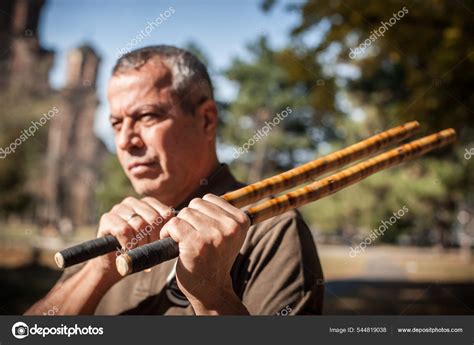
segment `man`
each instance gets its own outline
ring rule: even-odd
[[[101,217],[97,236],[115,235],[123,248],[128,249],[170,236],[179,244],[180,258],[160,265],[147,272],[142,272],[123,278],[116,272],[115,261],[117,253],[108,254],[67,270],[60,280],[45,297],[28,310],[27,314],[39,314],[55,305],[61,314],[175,314],[194,315],[249,314],[321,314],[323,291],[321,266],[311,234],[298,212],[292,211],[250,227],[246,214],[218,196],[243,186],[234,179],[226,165],[219,164],[216,153],[216,137],[218,113],[209,76],[205,67],[195,56],[184,50],[169,46],[153,46],[134,51],[120,58],[113,70],[108,89],[111,112],[110,119],[115,135],[115,143],[119,161],[137,193],[146,197],[139,199],[128,197]],[[143,228],[153,229],[143,236]],[[172,208],[180,212],[175,217]]]

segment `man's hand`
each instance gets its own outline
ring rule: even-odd
[[[110,212],[106,213],[101,217],[97,236],[102,237],[110,234],[116,237],[123,249],[91,260],[91,265],[100,272],[112,283],[114,283],[122,278],[116,269],[115,260],[121,253],[142,245],[158,240],[161,228],[170,218],[174,216],[172,209],[153,198],[149,197],[138,199],[132,197],[128,197],[112,208]]]
[[[179,258],[176,269],[177,282],[180,289],[186,296],[193,306],[196,314],[218,313],[231,313],[235,314],[247,312],[233,291],[230,273],[232,266],[245,239],[250,222],[246,214],[223,199],[212,194],[208,194],[201,198],[193,199],[188,206],[180,211],[177,217],[173,218],[161,229],[160,238],[171,236],[179,245]]]
[[[61,315],[93,314],[103,296],[121,277],[116,270],[115,257],[121,253],[117,251],[91,260],[78,272],[68,279],[57,283],[45,297],[33,305],[25,314],[40,315],[52,305],[57,306]],[[172,209],[152,198],[144,198],[140,200],[130,197],[113,207],[111,211],[101,217],[98,233],[98,237],[105,236],[110,234],[116,237],[124,249],[129,249],[158,239],[161,228],[173,215]]]

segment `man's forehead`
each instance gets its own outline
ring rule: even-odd
[[[172,72],[165,64],[160,61],[149,61],[138,69],[132,69],[120,72],[112,76],[109,82],[108,93],[109,101],[112,108],[125,108],[129,109],[133,105],[138,106],[141,100],[146,100],[155,99],[161,95],[165,94],[167,90],[172,84]]]
[[[139,83],[153,85],[158,88],[163,88],[172,85],[173,78],[171,69],[161,60],[155,58],[149,60],[144,64],[136,68],[132,68],[121,71],[113,75],[110,80],[109,87],[123,86],[132,86]]]

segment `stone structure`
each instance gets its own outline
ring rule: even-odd
[[[38,202],[37,213],[41,221],[58,227],[62,224],[84,225],[94,222],[96,217],[95,198],[94,194],[99,177],[100,166],[107,154],[104,144],[95,136],[93,128],[98,101],[96,90],[96,78],[100,59],[91,47],[85,45],[71,51],[68,56],[67,70],[64,88],[58,91],[51,89],[47,78],[54,59],[53,52],[41,47],[38,35],[41,11],[46,0],[0,0],[0,92],[19,90],[21,95],[37,97],[53,97],[59,112],[48,124],[48,137],[46,147],[44,168],[41,175],[45,177],[37,196]]]
[[[54,56],[53,52],[40,46],[38,35],[38,27],[41,10],[44,4],[45,0],[2,0],[0,3],[0,89],[4,89],[7,87],[20,89],[24,92],[30,92],[43,94],[49,92],[48,75],[49,71],[52,65]]]
[[[96,215],[94,211],[95,187],[98,181],[98,172],[106,155],[106,150],[102,142],[98,140],[93,131],[94,120],[98,102],[95,86],[97,71],[100,60],[91,47],[83,46],[71,51],[68,56],[68,67],[65,86],[61,91],[61,102],[58,106],[60,112],[50,124],[46,167],[48,172],[45,187],[47,199],[47,209],[46,218],[52,220],[60,219],[65,217],[71,220],[73,224],[88,224],[94,222]]]

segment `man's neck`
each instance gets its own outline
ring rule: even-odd
[[[221,164],[216,160],[213,165],[210,165],[208,169],[206,169],[204,173],[202,173],[200,177],[189,190],[185,193],[182,194],[186,195],[177,203],[175,203],[176,207],[180,205],[191,197],[201,188],[203,188],[203,186],[207,186],[209,182],[208,180],[218,171],[221,166]]]
[[[213,164],[208,165],[208,168],[198,175],[194,182],[191,184],[184,190],[180,194],[181,198],[173,198],[174,200],[167,201],[165,200],[159,200],[168,205],[176,208],[181,206],[201,188],[207,185],[209,181],[207,180],[211,177],[217,172],[221,165],[216,159]]]

